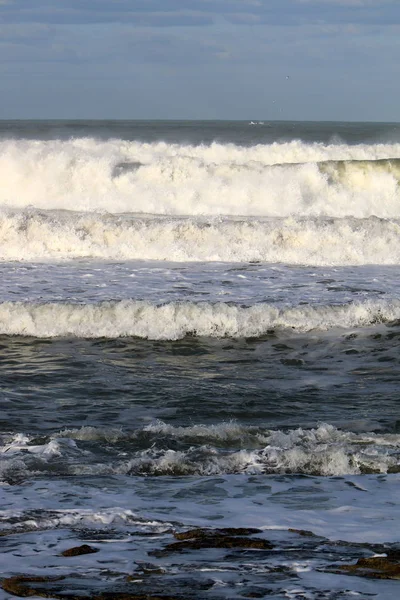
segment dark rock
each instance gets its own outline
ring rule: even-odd
[[[93,547],[86,544],[83,544],[83,545],[71,548],[64,551],[61,554],[66,557],[72,557],[87,554],[95,553],[99,551],[99,549]]]
[[[100,594],[96,596],[92,596],[89,600],[183,600],[183,598],[178,596],[145,594],[140,594],[120,592],[105,592],[107,593]],[[78,600],[88,600],[88,597],[82,597]]]
[[[105,592],[89,596],[71,593],[70,589],[64,593],[58,586],[57,591],[50,588],[44,588],[27,585],[30,583],[49,583],[63,580],[66,577],[55,577],[15,576],[3,580],[2,587],[6,592],[19,597],[29,597],[34,596],[46,598],[53,598],[57,600],[90,600],[119,600],[183,600],[183,598],[178,596],[145,594],[138,594],[127,592]]]
[[[387,556],[387,559],[391,561],[395,561],[399,562],[400,560],[400,549],[394,548],[390,549],[385,551],[385,552]]]
[[[46,597],[54,597],[47,592],[41,593],[36,589],[25,584],[32,583],[45,583],[63,580],[64,577],[23,576],[14,576],[3,580],[2,586],[5,591],[16,596],[21,597],[37,596]]]
[[[126,579],[128,581],[136,581],[144,577],[155,575],[161,575],[167,573],[165,569],[160,566],[149,563],[139,563],[137,570],[133,575],[128,575]]]
[[[262,549],[269,550],[273,548],[273,544],[266,540],[258,538],[252,538],[232,536],[222,535],[213,535],[208,537],[191,539],[172,543],[166,546],[165,552],[175,552],[208,548],[223,548],[230,549],[234,548],[241,549]]]
[[[254,528],[232,528],[208,529],[197,528],[189,531],[178,533],[174,533],[174,537],[179,540],[189,540],[199,538],[207,538],[219,536],[247,536],[258,533],[262,533],[262,530]]]
[[[292,533],[295,533],[301,536],[306,537],[321,537],[319,536],[318,536],[312,532],[311,531],[299,529],[289,528],[288,531]]]
[[[340,565],[335,572],[338,573],[345,573],[368,578],[385,579],[400,579],[400,563],[388,557],[379,556],[379,557],[360,558],[354,565]]]
[[[305,363],[303,359],[289,358],[287,359],[281,359],[280,361],[283,365],[288,366],[292,366],[296,367],[303,366]]]
[[[273,548],[273,544],[266,540],[259,538],[253,538],[247,536],[257,533],[262,533],[262,530],[254,528],[227,528],[215,529],[200,528],[173,534],[180,541],[167,545],[163,550],[150,552],[149,555],[160,556],[170,552],[176,552],[201,549],[205,548],[248,549],[269,549]]]
[[[138,564],[138,569],[141,573],[146,574],[162,574],[166,573],[166,570],[160,566],[149,563],[145,562],[147,563],[142,563]]]

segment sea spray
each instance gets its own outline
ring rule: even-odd
[[[89,137],[66,140],[36,141],[24,140],[0,140],[0,206],[24,208],[32,205],[42,209],[51,209],[121,213],[148,213],[166,215],[243,215],[281,217],[292,215],[341,217],[352,216],[363,218],[373,215],[386,218],[400,217],[398,184],[400,144],[384,144],[351,146],[339,145],[307,144],[299,141],[242,147],[231,144],[191,145],[180,144],[128,142],[120,140],[100,141]]]

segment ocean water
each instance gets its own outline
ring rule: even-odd
[[[210,600],[241,598],[306,599],[396,599],[399,582],[349,575],[339,567],[399,549],[400,445],[400,124],[255,122],[2,122],[0,133],[0,579],[18,575],[65,578],[41,583],[51,597],[71,593],[84,599],[105,592]],[[224,528],[257,528],[258,533],[238,534],[232,547],[172,546],[178,534],[201,527],[214,536]],[[62,551],[86,543],[98,552],[67,559]],[[247,547],[243,539],[262,540],[257,548]],[[0,589],[0,600],[13,597]]]

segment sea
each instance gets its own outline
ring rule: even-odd
[[[396,556],[400,553],[400,123],[165,121],[0,121],[0,585],[0,600],[22,595],[56,598],[219,600],[248,598],[334,600],[398,598],[400,582],[369,571],[347,568],[363,559]],[[64,556],[65,550],[87,545],[92,553]],[[10,578],[19,585],[10,591]]]

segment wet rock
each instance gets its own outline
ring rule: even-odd
[[[167,571],[163,568],[161,566],[145,562],[147,563],[140,563],[138,564],[138,568],[139,572],[140,572],[147,575],[150,574],[163,574]]]
[[[262,533],[262,530],[255,528],[233,528],[207,529],[197,528],[189,531],[178,533],[174,532],[174,537],[179,540],[183,540],[200,539],[208,538],[216,536],[247,536],[258,533]]]
[[[368,578],[385,579],[400,579],[400,562],[392,558],[389,553],[387,557],[381,556],[377,557],[361,558],[354,565],[342,565],[333,572],[340,573],[344,573]],[[398,552],[393,553],[397,556]]]
[[[89,600],[184,600],[181,596],[161,595],[144,594],[140,594],[120,592],[105,592],[107,593],[100,594],[96,596],[92,596]],[[88,600],[87,596],[82,598],[78,600]],[[67,600],[70,600],[69,596]]]
[[[263,598],[267,595],[269,595],[273,593],[273,589],[265,589],[263,590],[256,589],[252,590],[249,590],[242,593],[243,598]]]
[[[311,531],[299,529],[289,528],[288,531],[292,533],[295,533],[303,537],[321,537],[319,536],[318,536],[312,532]]]
[[[162,550],[157,550],[150,553],[150,555],[159,556],[172,552],[176,552],[209,548],[242,549],[260,549],[269,550],[273,548],[273,544],[266,540],[259,538],[247,537],[257,533],[262,533],[262,530],[254,528],[226,528],[214,529],[199,528],[179,533],[174,533],[175,538],[180,541],[169,544]]]
[[[280,361],[283,365],[288,366],[303,366],[305,363],[303,359],[297,359],[293,358],[291,359],[281,359]]]
[[[138,563],[137,571],[133,574],[127,576],[126,581],[137,581],[142,578],[154,575],[162,575],[167,573],[166,569],[162,568],[161,566],[155,565],[151,563]]]
[[[21,597],[37,596],[46,597],[54,597],[46,591],[39,593],[41,591],[26,584],[33,583],[45,583],[59,581],[64,579],[64,577],[27,576],[22,575],[3,579],[2,586],[5,591],[16,596]]]
[[[83,544],[83,545],[71,548],[66,550],[62,552],[62,556],[69,557],[80,556],[80,555],[96,553],[100,550],[86,544]]]
[[[220,534],[220,535],[214,533],[212,535],[190,539],[173,543],[167,545],[163,551],[155,551],[154,555],[156,555],[173,552],[177,552],[209,548],[238,549],[258,549],[269,550],[273,548],[273,544],[267,540],[259,538],[255,538],[232,536]]]
[[[400,549],[395,548],[391,548],[386,544],[363,542],[356,542],[341,540],[331,540],[321,535],[316,534],[311,531],[293,528],[289,528],[288,532],[297,534],[303,537],[315,538],[317,540],[322,540],[325,545],[332,548],[342,547],[352,549],[356,551],[360,549],[366,550],[378,554],[385,554],[394,560],[397,555],[400,561]]]
[[[139,594],[127,592],[104,592],[88,596],[87,594],[83,595],[71,593],[70,587],[66,585],[67,589],[64,593],[62,587],[58,586],[54,591],[49,587],[31,586],[30,584],[58,582],[65,579],[65,577],[56,577],[24,576],[22,575],[9,578],[3,580],[2,587],[6,592],[19,597],[31,597],[33,596],[45,598],[53,598],[57,600],[96,600],[184,600],[181,596],[150,594]]]

